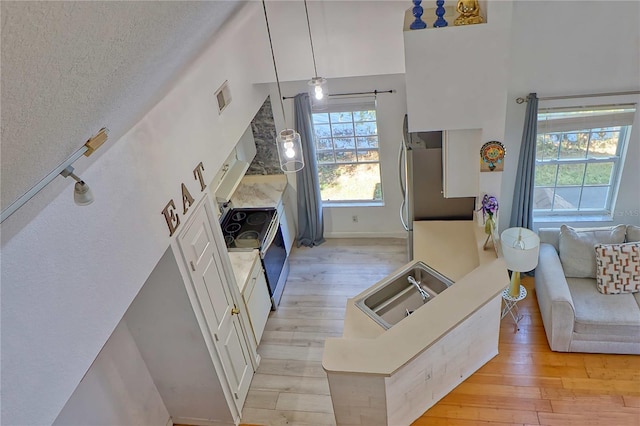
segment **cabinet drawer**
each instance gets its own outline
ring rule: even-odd
[[[249,300],[255,288],[256,282],[259,276],[262,271],[262,267],[261,262],[259,256],[256,256],[252,267],[247,279],[247,282],[243,294],[245,301]]]
[[[243,295],[251,324],[256,345],[260,342],[271,308],[271,301],[265,276],[263,271],[261,262],[257,259],[248,278],[248,282],[245,291]]]

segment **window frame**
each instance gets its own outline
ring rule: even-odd
[[[316,162],[318,167],[322,166],[377,165],[379,174],[381,199],[360,199],[322,200],[323,206],[328,207],[374,206],[384,206],[384,199],[381,157],[380,136],[378,127],[379,121],[377,106],[374,99],[357,101],[350,99],[332,99],[331,104],[321,110],[313,108],[311,112],[314,136],[314,143]],[[343,123],[351,123],[353,127],[353,136],[345,136],[354,140],[354,148],[336,148],[335,140],[341,137],[333,135],[333,124],[330,117],[330,113],[351,113],[351,122],[347,121]],[[328,137],[319,137],[315,129],[316,124],[314,118],[317,113],[327,115],[330,134]],[[376,134],[359,135],[356,132],[356,123],[375,123],[376,129]],[[358,137],[364,138],[377,137],[377,148],[358,148]],[[378,155],[378,161],[368,161],[358,160],[360,151],[375,151]],[[354,115],[362,111],[375,111],[375,120],[357,121]],[[342,152],[353,152],[355,161],[336,161],[336,155]],[[329,139],[333,148],[320,150],[318,144],[318,139]],[[321,162],[318,155],[323,152],[333,154],[333,162]]]
[[[623,104],[618,104],[559,107],[552,106],[541,108],[538,112],[538,118],[541,113],[557,111],[577,111],[586,109],[621,108],[636,108],[632,113],[618,113],[613,116],[627,114],[631,117],[629,122],[618,124],[611,122],[606,125],[602,125],[602,118],[597,115],[590,117],[581,122],[584,126],[571,127],[541,131],[541,124],[545,121],[538,119],[538,130],[537,135],[580,133],[587,129],[589,135],[586,146],[586,153],[584,158],[559,158],[562,147],[562,139],[558,144],[558,150],[555,158],[547,159],[538,159],[538,147],[536,142],[535,172],[537,173],[539,166],[555,165],[556,169],[553,184],[543,185],[537,185],[534,178],[534,191],[539,188],[548,188],[557,193],[561,165],[579,164],[585,166],[582,175],[582,183],[578,185],[560,185],[560,188],[579,188],[578,207],[574,209],[566,209],[554,210],[555,195],[552,200],[551,209],[539,209],[533,208],[534,221],[541,222],[552,221],[556,219],[591,220],[612,219],[619,189],[627,150],[633,130],[634,117],[637,113],[638,104],[627,102]],[[594,129],[613,127],[620,127],[616,151],[613,155],[598,157],[588,157],[589,149],[591,145]],[[588,172],[588,165],[601,163],[613,163],[610,178],[608,184],[589,184],[585,182]],[[580,207],[583,199],[584,188],[608,188],[603,208],[592,208]]]

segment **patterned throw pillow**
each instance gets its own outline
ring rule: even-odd
[[[632,293],[640,291],[640,243],[615,244],[599,244],[595,246],[597,269],[597,275],[596,280],[598,290],[604,294],[611,294]]]

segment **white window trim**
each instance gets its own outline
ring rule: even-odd
[[[322,208],[339,208],[362,207],[384,207],[385,205],[384,200],[376,201],[361,200],[341,201],[337,201],[322,201]]]
[[[544,211],[533,209],[533,222],[599,222],[613,221],[622,176],[624,172],[624,165],[632,134],[637,133],[640,126],[640,95],[633,94],[605,97],[588,97],[577,99],[559,99],[539,102],[538,110],[566,108],[589,107],[597,108],[603,105],[612,105],[635,104],[636,110],[633,116],[624,115],[625,120],[631,119],[632,129],[626,136],[626,140],[619,155],[619,158],[615,167],[618,169],[612,188],[613,188],[609,205],[610,209],[571,211]],[[538,160],[535,162],[537,168]]]
[[[374,110],[376,113],[376,126],[378,126],[378,113],[375,99],[361,99],[345,98],[343,99],[333,99],[331,103],[321,110],[317,109],[312,109],[312,114],[347,112],[351,113],[361,111]],[[327,208],[358,207],[380,207],[385,205],[383,191],[381,200],[375,200],[371,199],[365,200],[322,200],[322,206]],[[318,166],[325,165],[349,165],[372,164],[377,164],[380,169],[380,184],[382,187],[382,171],[380,143],[380,137],[379,132],[375,135],[378,139],[378,147],[370,149],[378,151],[378,161],[346,162],[323,163],[317,162]],[[346,150],[333,148],[333,153]],[[359,136],[353,135],[354,139]],[[331,138],[334,138],[332,134]]]

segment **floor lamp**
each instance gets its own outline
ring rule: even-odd
[[[518,297],[520,289],[520,273],[530,271],[536,268],[538,263],[538,259],[540,240],[536,233],[526,228],[517,227],[507,229],[501,233],[501,245],[505,261],[508,269],[512,271],[511,281],[509,287],[509,295],[514,298]]]

